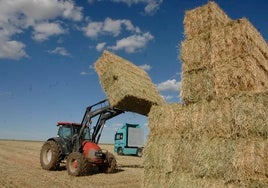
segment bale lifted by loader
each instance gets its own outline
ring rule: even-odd
[[[116,167],[116,160],[113,154],[107,151],[101,149],[98,144],[105,122],[110,119],[124,112],[121,110],[110,106],[108,100],[103,100],[87,108],[82,121],[81,124],[65,122],[58,122],[58,137],[49,138],[43,145],[41,149],[40,156],[40,162],[43,169],[48,170],[55,170],[59,169],[61,163],[66,160],[66,166],[69,175],[75,176],[79,176],[87,174],[93,166],[97,166],[100,172],[111,173],[115,171]],[[98,119],[95,126],[92,126],[92,118],[97,117],[98,115]]]

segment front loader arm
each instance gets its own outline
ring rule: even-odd
[[[124,111],[114,107],[111,107],[107,100],[103,100],[91,106],[87,107],[86,111],[83,117],[81,124],[81,128],[79,133],[77,137],[77,140],[76,145],[74,149],[76,151],[81,151],[82,149],[82,138],[85,128],[91,124],[92,122],[92,118],[93,118],[99,115],[98,121],[94,127],[91,139],[92,142],[97,143],[99,141],[105,122],[108,120],[122,113],[124,113]],[[93,108],[96,108],[96,106],[100,106],[102,107],[93,110]]]

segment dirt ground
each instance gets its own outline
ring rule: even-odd
[[[143,172],[143,158],[132,156],[119,156],[115,154],[118,166],[117,172],[112,174],[105,174],[99,173],[87,176],[77,177],[69,176],[67,171],[64,167],[59,171],[46,171],[41,168],[39,160],[39,153],[43,142],[19,141],[14,141],[0,140],[0,188],[27,187],[27,188],[46,187],[74,187],[78,188],[82,187],[93,188],[107,187],[112,188],[135,187],[141,187],[142,176]],[[113,145],[101,145],[102,149],[106,149],[113,153]]]

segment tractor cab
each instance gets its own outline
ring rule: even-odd
[[[76,123],[64,122],[58,122],[57,127],[58,125],[58,132],[57,136],[62,138],[66,140],[74,139],[72,138],[79,134],[81,128],[81,124]],[[84,129],[84,134],[83,132],[82,140],[90,140],[90,132],[88,127]]]
[[[57,136],[61,141],[63,147],[66,148],[64,153],[71,153],[75,145],[77,137],[80,132],[82,126],[80,125],[82,124],[67,122],[57,122],[58,130]],[[86,127],[83,131],[81,138],[82,141],[89,141],[90,139],[90,132],[88,127]]]

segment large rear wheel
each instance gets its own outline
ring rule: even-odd
[[[60,162],[60,158],[61,152],[56,142],[51,140],[44,143],[41,149],[40,156],[40,162],[43,169],[48,170],[56,170],[59,168]]]
[[[90,166],[90,164],[87,160],[83,155],[83,154],[78,152],[74,152],[70,154],[67,159],[67,164],[66,164],[69,176],[70,175],[75,176],[79,176],[86,175]]]

